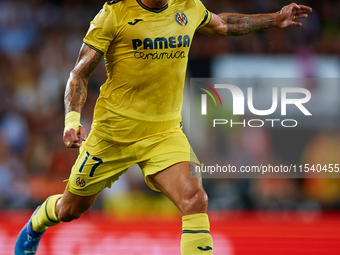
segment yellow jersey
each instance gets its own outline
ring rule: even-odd
[[[84,43],[104,55],[107,74],[107,79],[100,89],[100,94],[96,103],[92,127],[92,131],[104,139],[119,142],[133,142],[144,138],[156,133],[164,132],[173,128],[178,127],[181,120],[181,114],[185,76],[189,50],[195,31],[210,22],[211,14],[199,0],[170,0],[167,5],[159,9],[153,9],[146,6],[139,0],[115,0],[106,3],[90,24],[89,30],[84,39]]]

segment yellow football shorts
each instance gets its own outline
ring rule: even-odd
[[[89,196],[97,193],[106,187],[110,188],[115,181],[131,166],[135,164],[139,165],[145,178],[146,184],[153,190],[159,191],[152,183],[148,177],[173,165],[180,162],[189,161],[200,164],[181,128],[178,127],[165,132],[159,133],[136,142],[132,143],[121,143],[103,140],[94,133],[90,132],[89,136],[80,148],[80,153],[72,169],[66,189],[74,194],[82,196]]]

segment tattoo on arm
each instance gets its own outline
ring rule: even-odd
[[[268,28],[273,27],[275,24],[274,18],[270,15],[266,14],[248,15],[236,14],[230,14],[225,17],[226,18],[222,17],[223,18],[227,25],[227,35],[230,36],[238,36],[247,34]]]
[[[64,97],[65,113],[66,114],[71,111],[76,111],[80,113],[85,102],[87,97],[87,87],[88,81],[90,77],[98,65],[102,58],[101,54],[84,44],[81,50],[75,67],[72,71],[66,85],[65,93]]]

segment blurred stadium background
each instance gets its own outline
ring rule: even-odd
[[[92,19],[101,8],[104,1],[92,0],[82,1],[0,0],[0,235],[0,254],[12,254],[16,236],[34,208],[50,195],[63,192],[65,183],[78,152],[64,148],[62,137],[64,119],[63,94],[67,78],[75,62],[84,36]],[[340,254],[340,179],[325,179],[223,179],[205,180],[204,184],[210,198],[211,228],[215,243],[215,254]],[[213,38],[197,34],[192,44],[187,77],[252,77],[258,73],[258,63],[263,63],[269,78],[340,78],[340,2],[335,0],[310,0],[297,2],[312,7],[314,11],[307,20],[303,21],[303,28],[273,29],[237,38]],[[84,215],[82,219],[50,229],[44,238],[38,254],[42,255],[63,254],[179,254],[179,246],[181,222],[179,214],[167,199],[147,187],[139,170],[133,167],[113,187],[102,192],[92,210]],[[228,157],[251,162],[260,157],[273,157],[278,163],[286,162],[298,164],[308,162],[339,163],[340,139],[339,123],[340,109],[338,104],[332,115],[335,125],[300,128],[288,133],[280,128],[256,134],[241,132],[227,138],[231,145],[226,152]],[[206,7],[213,12],[261,13],[278,11],[291,1],[273,0],[203,0]],[[89,132],[92,118],[92,111],[101,85],[105,80],[105,68],[103,62],[90,79],[88,98],[82,114],[82,123]],[[244,142],[246,135],[255,139],[260,146],[252,146]],[[287,144],[292,142],[295,146],[287,151]]]

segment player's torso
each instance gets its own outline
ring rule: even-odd
[[[195,0],[182,1],[178,0],[170,0],[169,4],[162,9],[154,10],[148,8],[137,0],[123,0],[118,2],[113,2],[107,6],[113,14],[113,24],[115,28],[115,34],[112,42],[105,56],[108,80],[101,90],[101,97],[109,98],[110,107],[122,113],[133,115],[146,114],[151,117],[158,115],[178,116],[181,110],[183,89],[188,55],[192,39],[195,31],[202,19],[202,10],[199,15]]]
[[[109,3],[104,6],[111,16],[114,35],[105,55],[105,60],[108,78],[106,82],[101,88],[101,92],[95,110],[94,123],[98,123],[96,129],[114,136],[120,136],[119,140],[134,139],[167,129],[179,123],[181,112],[184,82],[189,49],[196,29],[204,17],[205,9],[203,5],[197,6],[197,0],[170,0],[169,4],[162,9],[152,11],[137,0],[123,0]],[[145,121],[153,122],[153,125],[146,125]]]
[[[154,10],[147,7],[138,0],[123,0],[124,4],[119,5],[120,2],[114,3],[110,5],[114,10],[117,26],[115,38],[107,54],[108,61],[112,60],[114,62],[119,60],[121,56],[125,55],[134,59],[136,64],[146,64],[146,62],[159,64],[159,62],[150,60],[173,60],[187,58],[190,44],[194,33],[196,29],[198,20],[197,9],[194,1],[190,1],[170,0],[169,4],[162,9]]]

